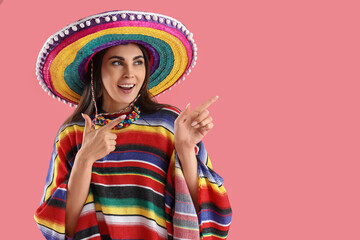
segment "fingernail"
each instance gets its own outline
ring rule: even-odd
[[[84,116],[82,112],[81,114],[84,119]]]
[[[124,119],[126,118],[126,115],[123,115],[119,118]]]
[[[194,125],[194,128],[199,128],[200,126],[198,123],[195,127]]]
[[[189,107],[190,103],[188,103],[185,108],[186,109]]]
[[[198,124],[195,120],[194,122],[192,122],[191,126],[194,126]]]

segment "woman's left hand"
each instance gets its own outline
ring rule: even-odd
[[[188,104],[184,110],[180,114],[175,121],[174,125],[174,129],[175,147],[177,151],[194,149],[195,145],[201,141],[208,132],[212,129],[214,125],[212,121],[213,120],[208,111],[207,108],[218,99],[218,95],[209,99],[196,108],[192,112],[190,109],[190,104]]]

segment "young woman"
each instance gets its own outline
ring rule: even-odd
[[[64,101],[78,104],[74,112],[65,122],[57,134],[41,204],[35,214],[35,219],[46,239],[226,239],[231,220],[231,209],[221,177],[212,170],[211,164],[201,140],[214,127],[207,108],[218,99],[214,96],[193,110],[189,104],[181,114],[176,107],[155,103],[153,96],[163,92],[182,78],[194,64],[196,47],[188,30],[179,22],[171,18],[158,14],[128,11],[115,11],[95,15],[75,22],[49,38],[39,56],[38,73],[41,83],[46,91]]]

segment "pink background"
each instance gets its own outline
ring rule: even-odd
[[[96,13],[114,9],[152,11],[172,16],[182,21],[194,34],[194,38],[198,45],[198,64],[184,82],[157,99],[183,108],[190,101],[194,107],[213,95],[219,95],[220,99],[210,109],[214,119],[215,127],[204,140],[216,171],[224,178],[234,212],[229,239],[261,240],[266,239],[286,240],[309,239],[360,239],[360,208],[359,177],[360,158],[359,68],[360,60],[359,1],[305,0],[301,1],[275,0],[236,1],[224,0],[215,2],[190,0],[168,1],[139,0],[135,1],[97,1],[91,0],[35,1],[3,0],[0,6],[0,64],[2,84],[0,92],[2,110],[1,117],[1,143],[2,162],[1,173],[2,239],[43,239],[33,219],[33,214],[39,203],[51,154],[53,141],[58,128],[73,109],[49,97],[38,85],[35,74],[35,64],[38,53],[47,37],[66,25],[80,18]]]

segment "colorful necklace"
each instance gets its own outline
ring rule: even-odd
[[[118,129],[129,126],[131,124],[135,121],[140,117],[140,111],[138,107],[134,106],[133,107],[133,111],[128,115],[127,115],[125,119],[119,123],[113,128]],[[100,126],[101,125],[105,125],[111,121],[111,120],[106,118],[102,115],[98,115],[97,119]]]

